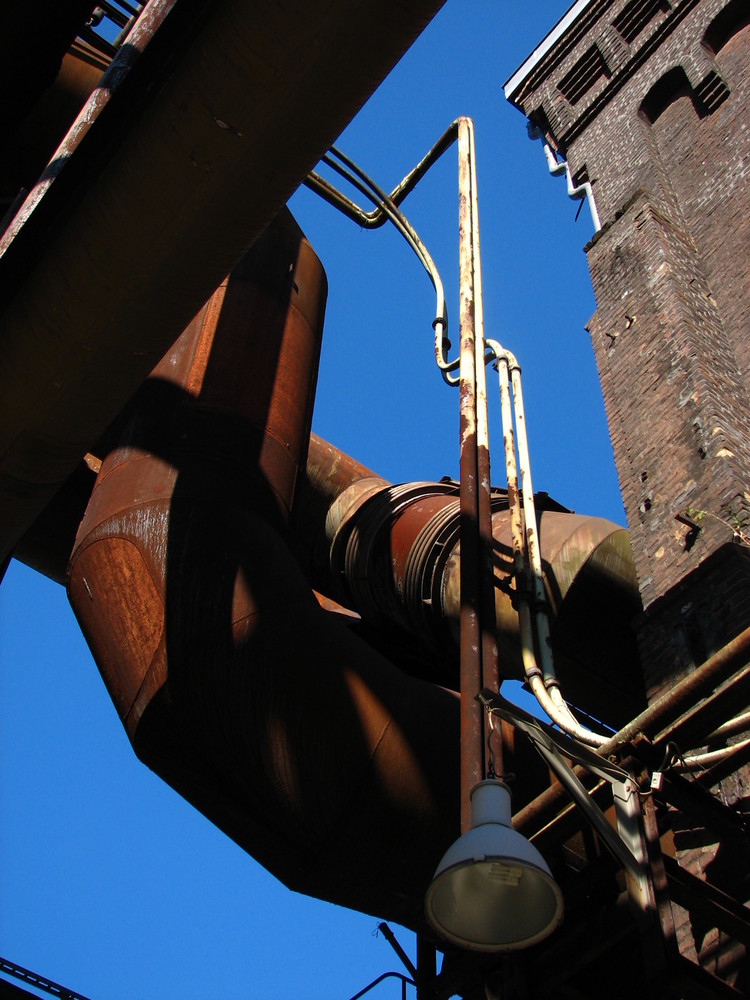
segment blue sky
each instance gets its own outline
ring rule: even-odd
[[[378,920],[289,892],[135,759],[60,587],[13,562],[0,591],[0,955],[97,1000],[124,998],[347,998],[398,962],[386,941],[373,935]],[[393,186],[459,114],[475,118],[486,333],[513,351],[522,363],[534,485],[577,511],[624,520],[585,321],[595,309],[582,247],[591,235],[590,218],[565,196],[564,181],[549,176],[540,144],[528,141],[522,116],[504,101],[502,84],[565,11],[565,3],[508,4],[492,0],[451,0],[337,143],[387,189]],[[302,189],[291,206],[328,272],[329,296],[314,426],[317,432],[394,482],[458,474],[458,398],[434,368],[432,349],[433,290],[401,238],[391,231],[364,232]],[[444,275],[452,328],[457,323],[457,174],[454,148],[402,205]],[[503,486],[497,407],[493,406],[493,480]],[[373,996],[397,996],[396,986],[385,985]],[[413,936],[402,930],[400,940],[413,952]]]

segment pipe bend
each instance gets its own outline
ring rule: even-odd
[[[313,482],[306,480],[302,495],[307,511],[316,506],[305,494],[321,489],[317,520],[305,520],[306,538],[296,537],[302,564],[308,567],[314,588],[360,613],[380,637],[409,635],[421,651],[421,661],[410,668],[443,684],[457,684],[457,639],[460,598],[457,492],[455,482],[377,488],[378,479],[328,444],[313,437],[310,448]],[[541,494],[537,499],[544,596],[552,610],[552,640],[566,694],[593,715],[617,724],[625,721],[644,706],[636,646],[629,624],[641,605],[626,531],[603,519],[574,515]],[[496,611],[502,676],[523,679],[524,666],[519,639],[519,601],[513,582],[516,571],[507,494],[496,490],[492,500]],[[325,537],[326,509],[335,503],[336,488],[345,496],[362,495],[362,502],[350,504],[343,520],[337,516],[335,536]],[[345,467],[352,470],[351,482],[340,474]],[[329,462],[331,477],[322,471]]]
[[[458,831],[458,702],[454,693],[404,674],[317,603],[287,543],[288,510],[307,446],[323,306],[321,265],[289,271],[302,237],[297,228],[280,224],[265,234],[169,352],[135,400],[115,448],[103,461],[68,567],[68,593],[76,614],[137,755],[289,887],[420,929],[424,893],[439,858]],[[372,485],[372,477],[355,462],[343,463],[349,474]]]

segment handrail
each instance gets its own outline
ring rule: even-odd
[[[350,998],[350,1000],[358,1000],[369,992],[382,982],[390,978],[394,978],[400,980],[402,985],[402,1000],[406,999],[406,985],[416,986],[416,983],[408,977],[398,972],[391,971],[381,975],[374,980],[363,989]]]

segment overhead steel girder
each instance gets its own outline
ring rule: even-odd
[[[0,245],[0,560],[7,554],[152,368],[442,4],[443,0],[311,0],[283,3],[242,0],[152,0]]]

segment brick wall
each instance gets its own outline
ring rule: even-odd
[[[697,642],[693,622],[686,620],[683,631],[693,635],[692,649],[676,637],[674,615],[668,615],[674,655],[667,655],[656,622],[665,596],[750,523],[750,240],[750,75],[750,29],[747,0],[601,0],[591,3],[526,78],[513,101],[540,126],[576,174],[584,172],[591,181],[604,229],[586,248],[598,309],[589,324],[646,615],[641,624],[641,647],[654,692],[670,677],[694,666],[696,649],[712,652],[727,630],[708,627]]]
[[[731,525],[744,525],[750,516],[745,488],[750,481],[750,399],[737,370],[737,362],[709,289],[702,262],[685,228],[654,205],[648,194],[639,194],[616,221],[608,225],[587,252],[598,305],[596,317],[590,327],[631,537],[644,607],[648,607],[720,545],[732,539]],[[703,511],[697,535],[675,515]]]

